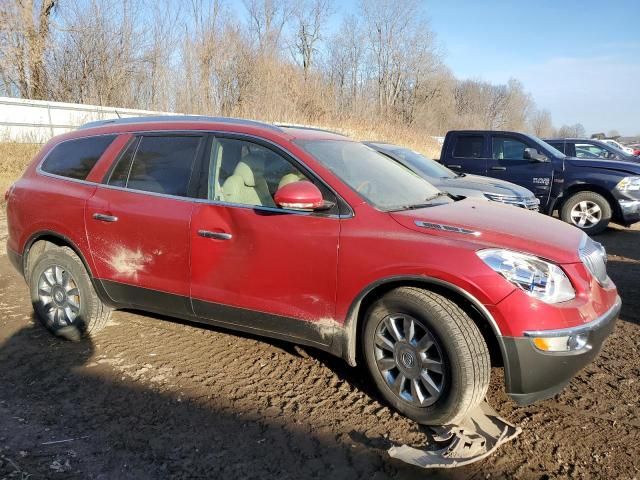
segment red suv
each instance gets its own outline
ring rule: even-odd
[[[200,117],[165,117],[100,121],[49,141],[8,193],[9,257],[28,282],[35,311],[47,328],[66,337],[73,331],[91,335],[105,325],[112,308],[134,308],[292,341],[325,350],[343,358],[351,365],[363,362],[383,397],[400,412],[426,425],[457,423],[484,398],[489,382],[491,360],[504,364],[507,392],[522,405],[554,395],[595,355],[612,329],[622,302],[607,274],[605,250],[578,229],[537,213],[484,201],[452,199],[415,174],[364,145],[336,134],[312,129],[278,127],[253,121]]]

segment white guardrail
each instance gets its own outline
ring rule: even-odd
[[[8,141],[24,143],[44,143],[52,137],[75,129],[86,122],[116,118],[159,115],[176,115],[174,113],[80,104],[21,99],[6,97],[0,97],[0,141]]]

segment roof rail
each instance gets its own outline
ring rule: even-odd
[[[345,137],[349,136],[345,134],[337,131],[314,126],[294,124],[280,123],[272,124],[279,128],[294,128],[298,129],[307,130],[317,131],[329,133]]]
[[[81,125],[78,129],[86,129],[109,125],[122,125],[151,122],[158,122],[162,123],[167,122],[209,122],[224,123],[267,128],[279,131],[283,131],[277,126],[269,123],[238,118],[226,117],[219,117],[196,115],[159,115],[155,116],[127,117],[93,121]]]

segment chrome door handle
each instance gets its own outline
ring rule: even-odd
[[[451,164],[450,165],[446,165],[446,167],[453,169],[460,169],[462,168],[461,165]]]
[[[93,213],[93,218],[100,221],[109,222],[117,222],[119,217],[115,216],[97,213]]]
[[[491,169],[489,170],[498,171],[506,171],[506,167],[500,166],[493,166],[489,168]]]
[[[198,235],[205,238],[208,238],[220,240],[228,240],[232,239],[233,235],[229,233],[221,232],[216,232],[204,230],[198,230]]]

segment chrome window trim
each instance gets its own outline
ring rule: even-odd
[[[616,318],[621,308],[622,304],[620,296],[617,296],[614,305],[599,317],[587,323],[562,329],[529,331],[524,331],[523,333],[525,337],[556,337],[576,335],[576,334],[585,333],[601,328]]]
[[[149,133],[158,134],[177,135],[186,133],[193,134],[209,135],[224,134],[245,137],[268,143],[279,150],[284,150],[281,146],[270,140],[250,134],[229,131],[189,130],[184,131],[170,130],[147,130],[132,132],[128,131],[89,135],[65,140],[58,143],[43,157],[36,168],[36,172],[40,175],[76,183],[122,191],[195,203],[201,203],[222,206],[226,206],[279,213],[286,213],[300,215],[344,219],[353,218],[355,213],[351,205],[320,177],[304,162],[288,151],[285,152],[301,165],[331,191],[337,198],[342,200],[350,209],[350,214],[333,214],[327,215],[320,212],[311,212],[254,205],[240,204],[216,200],[202,199],[191,197],[186,197],[110,185],[104,183],[105,179],[99,182],[76,179],[46,172],[41,169],[42,164],[52,151],[59,145],[63,143],[92,137],[130,134],[135,136]]]

